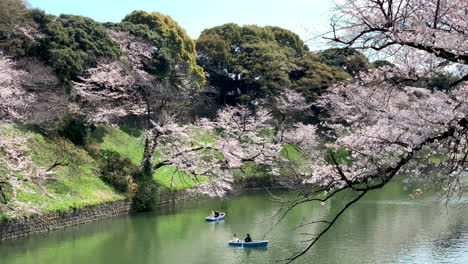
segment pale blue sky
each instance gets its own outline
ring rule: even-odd
[[[185,29],[192,38],[196,39],[203,29],[232,22],[242,25],[246,24],[269,25],[278,26],[292,30],[305,40],[310,38],[312,33],[316,34],[326,31],[329,21],[329,11],[333,7],[332,0],[236,0],[232,1],[218,0],[92,0],[29,0],[32,7],[39,8],[51,14],[58,15],[62,13],[80,15],[90,17],[99,22],[118,22],[133,10],[157,11],[171,16]],[[313,46],[316,44],[309,41],[309,45]]]

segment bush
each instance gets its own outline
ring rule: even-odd
[[[146,177],[142,177],[142,173],[141,172],[136,175],[136,180],[138,187],[133,199],[133,208],[139,211],[147,211],[153,209],[157,203],[158,191],[158,187],[156,182],[152,179],[147,179]]]
[[[104,181],[110,184],[117,190],[121,192],[133,193],[137,190],[136,185],[134,181],[134,177],[138,172],[138,167],[132,163],[132,162],[129,158],[123,157],[118,153],[114,151],[110,150],[103,150],[99,152],[98,157],[97,157],[101,175]]]
[[[63,118],[63,119],[59,121],[55,130],[58,135],[64,138],[68,139],[76,145],[84,146],[86,142],[86,139],[89,134],[89,129],[86,125],[84,121],[81,117],[76,117],[68,115]]]

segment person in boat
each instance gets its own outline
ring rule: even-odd
[[[232,239],[231,242],[240,242],[240,240],[237,236],[237,234],[234,234]]]
[[[219,213],[218,211],[214,211],[214,217],[217,218],[218,218],[220,214]]]
[[[250,234],[247,234],[246,239],[245,237],[244,242],[252,242],[252,238],[251,238]]]
[[[215,212],[213,211],[211,211],[210,218],[214,218],[215,216]]]

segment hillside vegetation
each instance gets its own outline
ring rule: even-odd
[[[105,151],[113,151],[128,159],[137,167],[143,155],[143,137],[141,131],[127,127],[119,128],[108,126],[101,126],[92,131],[85,146],[78,146],[63,138],[51,138],[42,134],[34,127],[22,124],[8,123],[0,123],[0,153],[3,157],[0,163],[0,181],[9,182],[11,187],[2,187],[0,198],[0,218],[40,213],[55,210],[66,211],[70,209],[129,197],[129,193],[119,191],[106,181],[99,163],[99,159],[88,152],[97,153]],[[192,187],[197,183],[193,178],[173,166],[168,165],[155,170],[154,179],[165,190],[177,190]],[[4,142],[17,142],[21,147],[8,145]],[[7,151],[12,151],[13,146],[15,155],[7,155]],[[203,182],[207,179],[199,177],[199,182]],[[124,178],[131,175],[123,175]]]
[[[98,203],[126,198],[125,194],[116,192],[112,187],[102,181],[98,174],[98,168],[95,160],[83,149],[66,140],[59,138],[53,139],[47,138],[27,125],[7,123],[0,123],[0,154],[2,155],[0,165],[0,181],[8,182],[8,185],[2,185],[2,190],[0,206],[0,218],[19,216],[56,210],[65,211],[70,209]],[[8,145],[4,142],[15,142],[16,146]]]

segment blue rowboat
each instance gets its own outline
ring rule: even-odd
[[[230,247],[231,246],[248,247],[266,247],[268,245],[268,241],[255,241],[251,242],[229,242]]]
[[[225,213],[220,213],[218,217],[210,217],[210,216],[205,218],[206,221],[209,222],[214,222],[223,220],[225,216]]]

